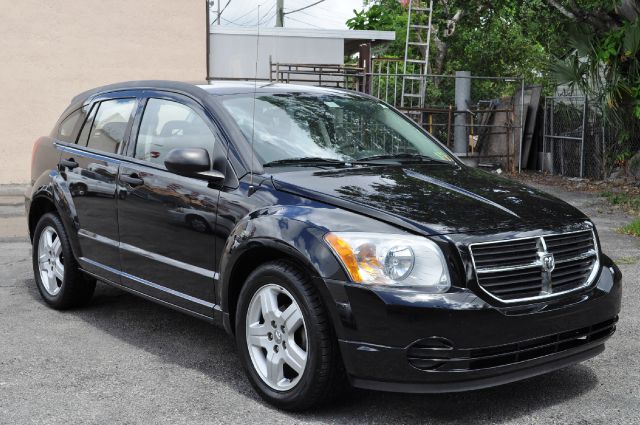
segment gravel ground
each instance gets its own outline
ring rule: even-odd
[[[627,222],[629,218],[609,208],[593,194],[566,192],[556,187],[542,187],[589,213],[598,226],[604,250],[619,262],[624,274],[625,296],[618,332],[609,342],[605,353],[594,359],[547,375],[495,388],[464,393],[433,395],[405,395],[354,390],[343,400],[321,410],[302,414],[289,414],[272,409],[258,398],[243,375],[233,342],[223,331],[200,321],[100,284],[95,297],[88,307],[76,311],[58,312],[47,308],[38,295],[32,275],[30,253],[20,198],[0,195],[0,380],[0,424],[40,423],[199,423],[525,423],[529,424],[556,423],[640,423],[640,294],[635,290],[640,280],[640,240],[615,233],[614,229]]]

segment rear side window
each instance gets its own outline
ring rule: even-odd
[[[211,156],[215,141],[214,134],[203,119],[192,108],[180,103],[167,100],[150,98],[147,102],[141,122],[138,134],[135,152],[135,158],[151,162],[164,167],[164,161],[169,151],[175,148],[205,148]]]
[[[98,106],[90,130],[88,134],[87,147],[109,153],[117,153],[124,140],[125,133],[135,105],[135,99],[115,99],[101,102]],[[81,136],[81,137],[86,133],[84,127]],[[79,144],[83,144],[83,140],[79,140]],[[85,127],[89,124],[88,120]]]
[[[78,109],[72,113],[60,123],[57,133],[57,139],[63,141],[73,143],[74,139],[75,131],[76,127],[78,124],[82,114],[82,110]]]

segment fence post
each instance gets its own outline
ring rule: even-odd
[[[602,178],[603,180],[607,178],[607,168],[606,147],[606,137],[604,121],[602,121],[602,174]]]
[[[520,134],[518,154],[518,172],[521,173],[522,169],[522,150],[524,135],[525,135],[524,128],[524,121],[526,116],[524,109],[524,98],[525,84],[524,77],[522,77],[521,84],[521,91],[520,114]]]
[[[448,112],[447,131],[447,147],[450,148],[452,147],[451,140],[451,132],[453,113],[453,107],[450,103]]]
[[[454,153],[467,155],[468,139],[466,125],[466,112],[468,108],[468,102],[471,96],[471,79],[465,77],[470,77],[471,73],[468,71],[456,71],[455,90],[456,114],[454,118]]]
[[[371,91],[371,79],[369,75],[372,71],[373,73],[371,50],[371,43],[364,43],[359,45],[359,52],[358,67],[363,69],[362,81],[361,85],[362,85],[361,91],[370,95]]]
[[[584,150],[586,130],[587,118],[588,108],[587,110],[588,99],[586,95],[584,96],[583,111],[582,133],[581,136],[580,159],[580,178],[584,178]]]
[[[549,113],[549,125],[551,136],[555,135],[554,126],[554,118],[555,98],[552,98],[551,107]],[[555,138],[552,138],[550,146],[551,146],[551,175],[555,174],[555,142],[556,144]]]
[[[546,167],[545,166],[547,150],[547,104],[548,98],[546,95],[544,99],[543,114],[543,145],[542,150],[541,167],[541,171],[544,172]]]
[[[392,104],[395,108],[397,105],[397,92],[398,72],[398,63],[396,60],[395,64],[394,79],[394,95]]]

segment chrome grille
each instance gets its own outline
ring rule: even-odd
[[[598,251],[593,230],[502,241],[471,244],[469,248],[471,253],[478,283],[483,290],[495,298],[505,302],[519,302],[544,298],[573,291],[590,285],[595,277],[599,266]]]

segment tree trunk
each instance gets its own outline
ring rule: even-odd
[[[640,9],[639,0],[623,0],[620,5],[616,8],[614,12],[610,13],[603,9],[599,11],[589,12],[579,7],[575,1],[571,1],[571,5],[565,5],[556,0],[546,0],[547,5],[555,9],[560,13],[569,19],[577,23],[586,23],[601,32],[605,32],[612,28],[618,27],[622,20],[630,19],[626,16],[637,16]]]

